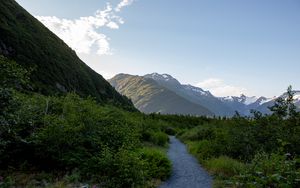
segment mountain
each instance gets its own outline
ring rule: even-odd
[[[273,106],[275,101],[278,97],[269,98],[263,97],[259,97],[259,98],[254,96],[252,97],[248,97],[244,95],[239,96],[241,97],[232,96],[224,97],[220,97],[219,99],[226,104],[237,111],[242,115],[244,115],[249,116],[252,109],[255,110],[259,111],[264,114],[271,114],[271,112],[269,109],[269,107]],[[297,108],[300,109],[300,91],[294,91],[294,102]],[[287,93],[285,93],[280,96],[281,97],[285,99],[287,98]]]
[[[276,98],[277,97],[271,98],[251,96],[250,97],[243,94],[239,96],[216,97],[209,92],[197,87],[187,84],[182,84],[175,78],[168,74],[151,73],[153,74],[147,74],[143,76],[134,76],[126,74],[120,74],[109,80],[110,83],[122,94],[132,99],[133,102],[138,109],[145,112],[161,112],[166,113],[170,110],[168,107],[166,111],[161,111],[164,105],[168,106],[171,104],[164,101],[171,102],[172,99],[172,104],[177,106],[176,108],[181,108],[177,102],[179,96],[181,103],[184,99],[190,106],[191,104],[200,106],[218,116],[225,116],[229,117],[234,115],[236,110],[241,116],[251,116],[251,110],[256,110],[261,112],[264,114],[269,114],[271,113],[268,107],[273,106]],[[296,106],[300,109],[300,91],[294,91],[295,95],[294,97]],[[176,95],[177,99],[173,98],[169,100],[162,98],[162,94],[167,98],[168,95]],[[155,108],[149,104],[162,105],[159,107]],[[286,92],[280,97],[286,98]]]
[[[34,91],[35,91],[45,94],[52,94],[68,92],[75,92],[82,96],[94,96],[98,101],[105,102],[110,102],[122,106],[133,107],[130,101],[126,97],[122,96],[111,87],[109,83],[100,75],[94,71],[78,58],[75,52],[70,48],[60,39],[13,0],[1,0],[0,7],[0,55],[3,55],[12,59],[27,69],[33,69],[31,79]]]
[[[270,99],[263,103],[259,106],[258,106],[256,110],[257,110],[263,113],[264,114],[270,114],[271,112],[268,107],[270,107],[274,105],[275,101],[278,97],[273,97],[275,98]],[[293,91],[294,93],[294,102],[298,110],[300,110],[300,91]],[[287,93],[283,93],[280,97],[286,99],[287,97]]]
[[[208,109],[214,113],[215,115],[222,116],[230,116],[234,114],[234,110],[233,110],[228,106],[221,101],[210,93],[209,91],[204,91],[203,89],[190,85],[186,85],[182,84],[176,79],[171,76],[172,75],[165,74],[151,73],[153,74],[148,74],[143,77],[148,78],[149,78],[156,81],[158,84],[172,91],[178,95],[193,103],[200,105]]]
[[[219,97],[219,101],[220,100],[232,109],[238,112],[242,115],[246,115],[247,116],[251,114],[251,110],[255,110],[261,106],[259,105],[261,105],[266,102],[270,100],[269,99],[265,97],[258,97],[254,96],[250,97],[243,94],[240,96],[235,96]]]
[[[136,76],[125,74],[119,74],[109,80],[112,86],[123,95],[124,95],[131,99],[135,106],[137,108],[141,111],[147,113],[152,113],[173,114],[205,115],[212,116],[213,114],[210,110],[200,105],[193,103],[178,95],[174,92],[166,87],[161,85],[153,79],[146,76]],[[169,79],[170,83],[175,83],[174,79]],[[176,85],[172,85],[175,87]]]

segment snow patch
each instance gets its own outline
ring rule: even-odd
[[[229,101],[233,101],[234,100],[232,96],[229,96],[221,98],[222,100]]]
[[[244,104],[249,105],[254,103],[259,99],[255,96],[251,97],[246,97],[244,103]]]
[[[185,89],[188,90],[198,93],[202,95],[208,96],[209,94],[209,92],[208,91],[204,91],[203,89],[190,85],[185,85]]]
[[[296,94],[296,96],[295,94],[293,99],[296,101],[300,101],[300,94]]]
[[[274,96],[273,98],[268,98],[265,100],[260,101],[259,105],[260,104],[261,105],[267,103],[276,99],[278,97]]]

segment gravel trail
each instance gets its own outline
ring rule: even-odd
[[[170,147],[168,151],[168,156],[172,163],[172,174],[170,178],[165,182],[160,185],[159,188],[212,188],[212,178],[199,164],[195,158],[188,153],[185,145],[173,136],[170,136]]]

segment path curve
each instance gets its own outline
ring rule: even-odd
[[[199,164],[195,158],[188,153],[185,145],[176,138],[174,136],[170,136],[170,146],[168,152],[168,156],[172,163],[172,173],[170,178],[158,188],[212,188],[212,178]]]

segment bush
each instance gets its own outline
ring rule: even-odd
[[[167,142],[168,144],[169,139],[167,135],[165,133],[161,132],[152,132],[151,136],[150,137],[150,142],[151,142],[157,145],[162,146],[166,146]]]
[[[200,140],[202,141],[192,142],[188,142],[188,147],[190,152],[196,156],[199,161],[201,161],[212,158],[213,157],[218,155],[216,154],[215,153],[215,144],[212,142],[208,140]]]
[[[131,187],[135,186],[144,185],[147,179],[147,175],[145,166],[143,162],[139,159],[139,155],[134,152],[122,149],[116,153],[112,152],[109,148],[105,148],[100,154],[94,156],[82,164],[83,167],[82,172],[88,176],[88,177],[92,177],[93,181],[98,182],[102,182],[102,186],[115,188],[120,187]]]
[[[230,158],[226,156],[221,156],[217,158],[208,159],[210,160],[205,161],[204,165],[209,171],[211,173],[218,176],[225,177],[231,177],[235,175],[238,175],[244,171],[246,167],[246,165],[236,160]]]
[[[215,132],[213,128],[212,127],[208,127],[205,125],[201,125],[201,126],[194,128],[184,133],[181,137],[182,139],[187,140],[193,141],[202,140],[210,140],[214,138],[215,138]]]
[[[245,172],[238,176],[234,177],[235,183],[238,187],[296,187],[300,187],[300,169],[296,165],[296,159],[286,159],[286,155],[272,154],[271,155],[264,153],[258,153],[255,157],[249,167]]]
[[[172,135],[172,136],[176,134],[177,132],[174,128],[170,127],[166,127],[164,131],[166,134],[171,135]]]
[[[160,151],[156,149],[150,148],[143,148],[138,152],[140,156],[140,158],[144,161],[147,168],[148,175],[152,178],[164,180],[168,178],[170,176],[171,172],[171,164],[167,157]]]

